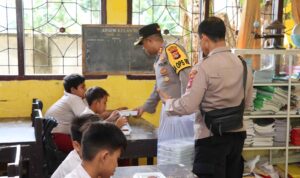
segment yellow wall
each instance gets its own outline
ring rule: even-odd
[[[62,81],[58,80],[41,81],[33,80],[27,81],[0,81],[0,117],[4,118],[17,117],[29,117],[31,112],[31,104],[32,98],[38,98],[42,100],[44,104],[43,113],[57,100],[63,95],[63,88]],[[104,80],[87,80],[86,83],[87,87],[96,86],[102,87],[108,91],[110,95],[108,102],[108,109],[111,109],[123,106],[126,106],[130,108],[134,108],[138,106],[142,105],[145,100],[151,92],[155,81],[137,80],[127,80],[125,76],[111,76]],[[154,114],[145,114],[144,118],[158,127],[159,111]]]
[[[127,22],[127,0],[107,0],[107,23],[110,24],[126,24]]]

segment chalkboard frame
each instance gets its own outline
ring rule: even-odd
[[[145,76],[145,77],[154,75],[154,70],[148,71],[118,71],[120,72],[113,71],[115,72],[109,71],[89,71],[88,67],[86,64],[86,47],[85,30],[89,28],[100,28],[98,29],[104,28],[108,28],[106,27],[113,28],[140,28],[143,26],[141,25],[118,25],[100,24],[83,24],[82,27],[82,73],[85,75],[127,75],[136,76],[134,75],[141,76]],[[154,59],[152,62],[154,63]]]

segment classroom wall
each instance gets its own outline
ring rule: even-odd
[[[31,106],[32,98],[38,98],[42,100],[44,105],[43,113],[56,101],[63,95],[63,86],[62,81],[58,80],[30,80],[26,81],[0,81],[0,118],[29,117],[31,112]],[[138,80],[127,80],[125,76],[110,76],[106,79],[100,80],[87,80],[86,83],[87,88],[93,86],[98,86],[102,87],[108,91],[110,95],[108,102],[108,108],[111,109],[119,107],[126,106],[130,108],[134,108],[143,104],[143,103],[150,94],[154,85],[154,81]],[[143,115],[145,119],[152,123],[158,127],[159,111],[155,114],[147,114]]]
[[[107,0],[107,23],[110,24],[126,24],[127,22],[127,0]]]
[[[58,80],[22,80],[20,81],[0,81],[0,119],[3,118],[29,117],[31,112],[31,104],[32,98],[38,98],[42,100],[44,104],[43,113],[56,101],[63,95],[63,90],[62,81]],[[96,86],[102,87],[108,91],[110,95],[108,102],[108,109],[111,109],[119,107],[126,106],[130,108],[134,108],[143,104],[143,103],[150,94],[153,88],[154,82],[153,80],[127,80],[125,76],[110,76],[106,79],[100,80],[87,80],[86,83],[87,87]],[[127,0],[109,0],[107,3],[107,24],[126,24],[127,20]],[[143,117],[156,126],[158,127],[160,107],[159,105],[156,114],[144,114]]]

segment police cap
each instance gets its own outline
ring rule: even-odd
[[[136,45],[142,45],[142,43],[143,39],[144,39],[154,34],[158,34],[162,35],[161,34],[160,26],[156,23],[152,23],[154,24],[150,24],[145,26],[140,29],[139,30],[139,37],[135,43],[133,44]]]

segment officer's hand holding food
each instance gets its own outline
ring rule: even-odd
[[[167,99],[171,99],[171,97],[167,94],[161,90],[159,89],[157,89],[158,94],[159,94],[161,99],[163,103],[165,103]]]
[[[141,117],[144,112],[144,111],[143,107],[139,107],[134,109],[133,110],[138,112],[136,117]]]
[[[124,116],[121,116],[123,117],[120,117],[116,120],[115,125],[120,128],[126,124],[128,123],[128,119]]]

